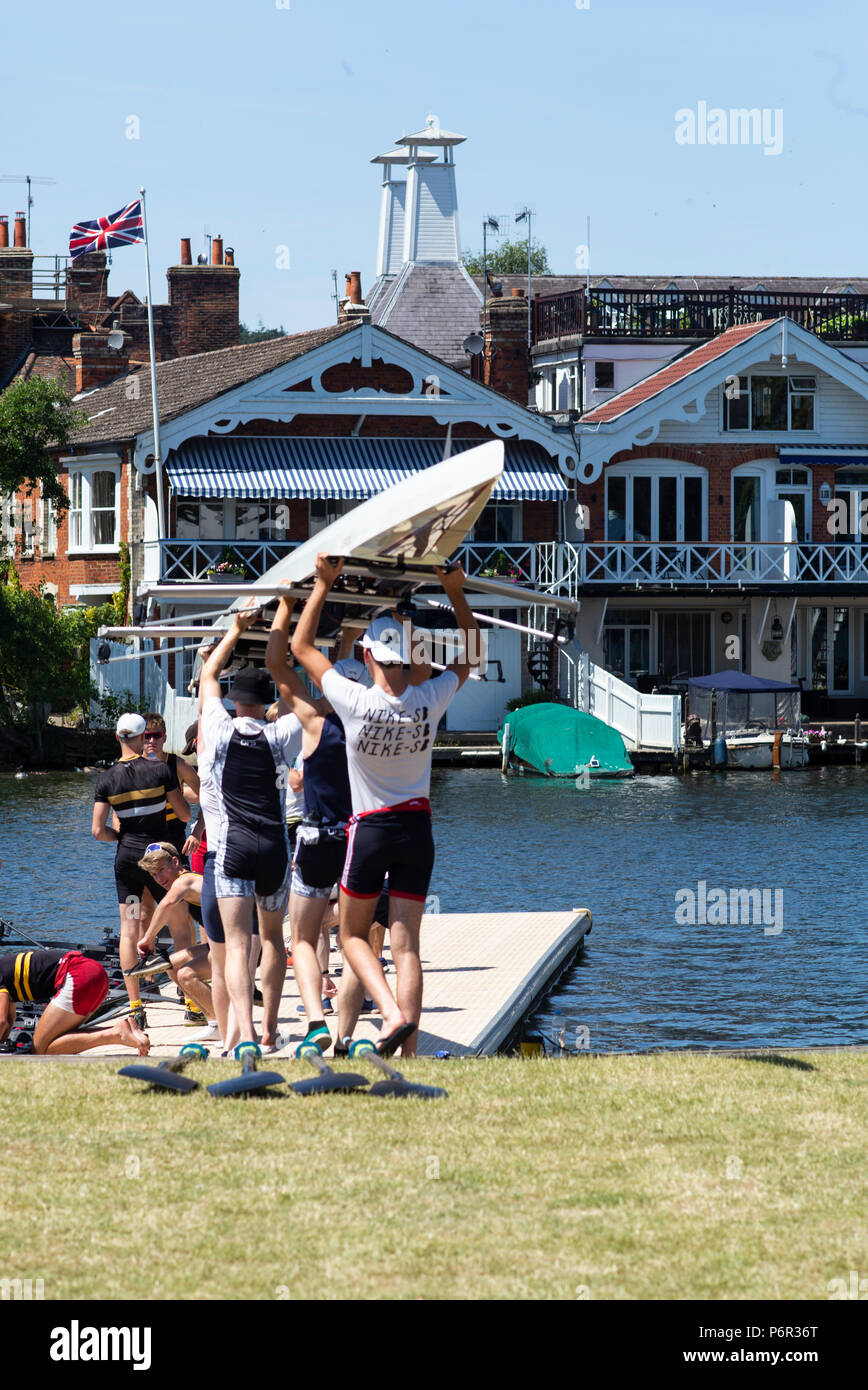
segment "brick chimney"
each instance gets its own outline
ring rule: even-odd
[[[180,357],[237,345],[239,325],[239,291],[240,271],[234,264],[224,260],[222,237],[215,237],[212,243],[212,264],[192,265],[188,238],[182,241],[181,264],[169,267],[167,271],[170,327],[173,357]]]
[[[68,265],[66,276],[66,290],[68,306],[85,315],[103,312],[108,308],[108,273],[106,253],[97,251],[84,254]]]
[[[530,364],[527,345],[527,298],[521,291],[514,289],[510,298],[489,298],[486,305],[487,323],[483,376],[484,383],[506,395],[524,407],[528,404],[530,380]]]
[[[359,322],[370,322],[370,310],[363,300],[360,270],[346,273],[346,296],[340,306],[338,323]]]
[[[15,245],[9,246],[8,215],[0,219],[0,383],[4,380],[23,357],[32,341],[32,321],[29,302],[32,296],[32,272],[33,254],[31,249],[26,247],[26,224],[23,213],[16,213],[14,235]]]
[[[72,348],[75,365],[75,387],[76,393],[94,388],[125,373],[128,369],[130,348],[133,339],[129,334],[123,333],[123,345],[119,348],[110,348],[109,337],[112,330],[101,330],[93,332],[80,332],[73,335]]]

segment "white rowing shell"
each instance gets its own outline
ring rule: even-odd
[[[438,463],[370,498],[303,543],[264,574],[257,582],[262,585],[285,584],[293,587],[313,578],[318,553],[370,562],[400,562],[436,566],[444,565],[479,517],[504,469],[504,444],[500,441],[490,441]],[[233,607],[244,608],[258,601],[252,596],[238,599]]]

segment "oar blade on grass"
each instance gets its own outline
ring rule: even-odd
[[[352,1092],[368,1086],[368,1079],[358,1074],[340,1073],[330,1070],[318,1076],[291,1083],[289,1089],[301,1096],[326,1093]]]
[[[285,1078],[276,1072],[258,1071],[256,1067],[256,1056],[251,1050],[242,1056],[242,1070],[241,1074],[220,1082],[214,1083],[207,1088],[210,1094],[219,1097],[234,1095],[247,1095],[261,1092],[272,1086],[284,1084]]]
[[[368,1094],[381,1097],[404,1098],[414,1096],[425,1099],[445,1098],[449,1093],[444,1089],[439,1087],[406,1081],[403,1077],[385,1079],[372,1085]]]
[[[190,1092],[197,1089],[199,1083],[193,1078],[178,1074],[164,1066],[149,1066],[141,1064],[132,1064],[119,1070],[118,1075],[140,1080],[147,1082],[154,1088],[182,1092]]]
[[[138,1063],[121,1068],[117,1074],[147,1081],[152,1087],[180,1092],[189,1092],[198,1088],[198,1082],[180,1074],[192,1061],[207,1060],[208,1052],[201,1044],[186,1044],[176,1058],[163,1061],[155,1066]]]
[[[351,1045],[350,1056],[364,1056],[384,1074],[386,1079],[377,1083],[370,1088],[368,1094],[381,1097],[403,1098],[414,1096],[424,1099],[445,1098],[448,1094],[446,1090],[439,1087],[409,1082],[379,1054],[370,1040],[364,1039]]]

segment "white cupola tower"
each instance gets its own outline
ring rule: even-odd
[[[441,130],[436,117],[429,115],[424,131],[401,137],[396,143],[397,148],[371,160],[383,166],[383,186],[377,268],[377,277],[396,275],[406,263],[460,265],[461,255],[453,148],[466,139],[461,135]]]

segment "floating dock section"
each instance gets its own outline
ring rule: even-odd
[[[564,911],[426,915],[422,929],[422,957],[424,976],[424,999],[418,1051],[421,1056],[446,1051],[455,1056],[483,1056],[496,1054],[514,1036],[522,1021],[581,948],[593,922],[587,909]],[[152,1057],[172,1056],[198,1035],[196,1030],[183,1025],[184,1006],[178,1002],[174,984],[165,983],[160,998],[145,997]],[[279,1028],[288,1041],[280,1056],[289,1057],[306,1032],[292,970],[287,975],[279,1017]],[[379,1014],[362,1014],[355,1036],[378,1037]],[[129,1060],[130,1049],[96,1048],[86,1054],[88,1058],[122,1055]],[[337,1006],[326,1019],[334,1039],[337,1035]],[[340,966],[341,956],[333,949],[330,964],[332,975]],[[206,1042],[211,1057],[219,1056],[219,1043]],[[390,968],[386,978],[394,989],[395,973]],[[262,1010],[255,1008],[253,1017],[258,1026]]]

